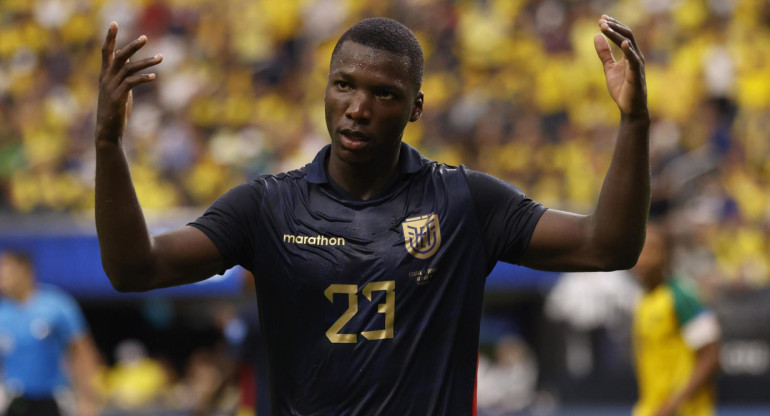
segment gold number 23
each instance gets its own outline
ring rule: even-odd
[[[368,340],[377,340],[390,338],[394,337],[395,284],[395,281],[383,281],[379,282],[371,282],[365,285],[360,292],[371,302],[373,292],[380,291],[385,291],[385,302],[377,304],[377,312],[385,315],[385,328],[380,330],[362,331],[360,334]],[[357,343],[357,334],[341,333],[340,331],[355,315],[358,311],[358,300],[356,295],[359,286],[350,284],[331,284],[324,292],[325,296],[330,302],[334,303],[334,294],[348,294],[348,308],[334,323],[326,332],[327,338],[334,343]]]

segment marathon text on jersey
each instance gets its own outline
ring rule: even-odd
[[[301,244],[326,246],[327,245],[332,246],[345,245],[345,239],[341,237],[329,237],[317,235],[315,236],[309,236],[297,235],[283,234],[283,243]]]

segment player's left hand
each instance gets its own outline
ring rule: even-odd
[[[603,65],[607,86],[611,96],[618,106],[622,115],[630,117],[649,117],[647,105],[647,95],[644,64],[644,57],[635,40],[631,29],[613,18],[603,14],[599,22],[602,33],[594,36],[594,44],[598,55]],[[604,36],[620,47],[624,55],[624,59],[616,61],[611,52],[609,44]]]

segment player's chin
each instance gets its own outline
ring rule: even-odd
[[[364,152],[356,151],[344,151],[339,154],[340,159],[349,165],[350,165],[362,168],[370,167],[373,161],[372,157]]]

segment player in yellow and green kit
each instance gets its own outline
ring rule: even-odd
[[[693,291],[684,283],[674,278],[669,278],[668,263],[668,249],[663,231],[655,226],[649,225],[644,249],[634,271],[646,291],[635,309],[633,328],[634,350],[639,391],[639,399],[634,408],[633,416],[659,416],[670,415],[693,416],[706,416],[714,414],[715,400],[713,377],[718,367],[720,329],[715,315],[701,303]]]

